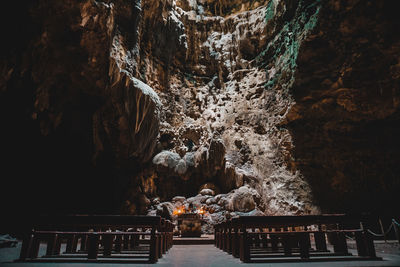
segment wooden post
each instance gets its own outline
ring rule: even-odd
[[[355,237],[357,249],[358,256],[363,257],[367,256],[367,251],[366,244],[365,242],[363,233],[359,231],[355,232]]]
[[[162,258],[163,254],[163,233],[159,233],[158,236],[158,257],[161,258]]]
[[[71,253],[76,251],[73,251],[74,244],[76,241],[76,236],[74,235],[69,235],[67,238],[66,253]]]
[[[53,252],[53,255],[60,255],[61,253],[61,249],[63,238],[63,236],[62,235],[58,235],[56,242],[55,248]]]
[[[214,244],[218,249],[218,225],[215,225],[214,228]]]
[[[327,247],[325,234],[326,233],[322,232],[322,227],[319,223],[318,228],[318,232],[314,233],[314,237],[316,246],[316,250],[319,251],[327,251]]]
[[[88,259],[97,259],[99,246],[99,235],[96,233],[90,233],[92,234],[88,235]]]
[[[348,255],[348,249],[346,239],[345,232],[338,232],[336,236],[337,236],[336,240],[337,244],[337,251],[335,251],[344,255]]]
[[[339,245],[337,232],[331,232],[330,235],[330,239],[333,246],[334,252],[336,253],[340,253],[340,245]]]
[[[107,257],[110,256],[111,256],[113,241],[114,236],[110,234],[104,234],[103,237],[103,242],[104,250],[103,255]]]
[[[262,234],[262,240],[263,248],[267,248],[268,246],[268,241],[267,234]],[[264,229],[261,229],[262,233],[264,233]]]
[[[135,242],[136,244],[135,240],[135,236],[132,234],[130,238],[130,249],[133,250],[136,245]]]
[[[115,248],[114,248],[117,253],[120,253],[121,252],[122,244],[122,235],[116,235],[115,246]]]
[[[291,249],[291,239],[289,235],[290,234],[284,234],[282,237],[282,241],[284,249],[284,253],[286,256],[290,256],[292,254]]]
[[[366,244],[367,252],[367,256],[371,258],[376,258],[376,253],[374,245],[374,241],[372,236],[366,229],[364,232],[364,236]]]
[[[217,229],[215,224],[214,229],[214,245],[217,246]]]
[[[155,226],[154,226],[151,231],[150,243],[150,247],[149,262],[152,263],[156,263],[158,259],[158,249],[157,247],[158,243],[157,236],[155,232],[156,231]]]
[[[87,249],[87,236],[86,234],[81,236],[80,247],[80,251],[86,251]]]
[[[74,253],[77,251],[78,242],[79,236],[75,235],[74,236],[74,237],[72,245],[71,252]]]
[[[382,222],[381,218],[378,218],[379,223],[381,230],[382,234],[384,238],[385,243],[387,243],[387,239],[386,236]]]
[[[237,258],[239,258],[240,254],[240,248],[239,241],[240,243],[238,229],[239,228],[235,227],[232,229],[234,230],[233,234],[232,247],[232,255]]]
[[[372,235],[368,232],[369,226],[370,221],[368,220],[364,221],[363,221],[359,224],[361,224],[361,229],[363,229],[363,238],[365,243],[366,253],[368,257],[372,258],[376,258],[376,254],[374,245],[374,241]]]
[[[250,248],[251,248],[255,247],[256,243],[256,235],[252,234],[254,235],[248,235],[248,244]],[[251,233],[255,233],[255,228],[251,228],[253,229],[249,229],[250,234]]]
[[[57,244],[58,235],[56,234],[52,234],[48,236],[46,251],[46,256],[48,256],[55,255],[55,251]]]
[[[219,247],[222,251],[223,249],[223,225],[220,225],[219,232]]]
[[[241,227],[240,248],[240,260],[246,263],[250,262],[250,249],[248,237],[246,227],[244,226]]]
[[[227,235],[226,222],[225,222],[223,226],[222,233],[222,250],[225,251],[226,251],[227,244],[226,243],[227,239]]]
[[[22,245],[20,253],[20,257],[19,258],[20,261],[24,261],[29,257],[31,245],[32,245],[33,235],[32,233],[27,233],[29,234],[25,234],[23,238]]]
[[[255,247],[257,248],[261,247],[261,241],[260,234],[261,236],[260,232],[260,230],[257,235],[256,235],[254,239],[255,241]]]
[[[271,247],[272,251],[278,251],[278,236],[275,234],[269,234],[271,242]]]
[[[169,234],[168,232],[164,232],[163,234],[164,236],[163,240],[164,240],[163,247],[164,249],[163,248],[163,253],[166,253],[168,249],[168,240]],[[167,231],[167,229],[164,230]]]
[[[130,242],[129,237],[131,236],[127,235],[124,235],[123,238],[123,250],[128,250],[129,248],[129,240]]]
[[[311,249],[311,240],[310,235],[308,232],[306,235],[306,239],[308,246],[309,249]],[[309,230],[307,226],[304,226],[305,231],[308,231]],[[300,243],[300,240],[299,241]]]
[[[398,225],[394,219],[392,219],[392,222],[394,229],[396,237],[398,239],[399,245],[400,243],[400,230]]]
[[[38,257],[39,250],[40,246],[40,241],[39,237],[34,235],[32,241],[31,245],[30,250],[29,258],[33,259]]]
[[[130,238],[130,248],[133,249],[138,245],[137,238],[137,236],[133,234],[132,234]],[[133,232],[137,232],[137,228],[133,228]]]
[[[231,227],[228,223],[227,236],[227,241],[226,248],[227,252],[231,254],[232,252],[231,243],[232,245],[231,240]]]
[[[310,254],[309,251],[309,233],[300,233],[299,236],[299,241],[300,253],[300,257],[303,259],[308,259]]]

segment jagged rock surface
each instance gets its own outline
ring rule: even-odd
[[[20,10],[14,5],[11,11],[29,19],[17,46],[7,48],[8,53],[2,53],[0,89],[8,135],[2,140],[18,140],[12,135],[28,127],[29,142],[39,142],[33,151],[45,147],[45,153],[59,155],[54,161],[63,161],[46,174],[50,181],[59,166],[66,170],[72,164],[86,166],[87,170],[73,182],[88,179],[81,193],[96,192],[90,185],[102,184],[101,193],[94,193],[93,207],[107,194],[117,196],[112,200],[107,197],[99,207],[113,201],[112,209],[131,214],[155,213],[170,216],[176,202],[195,203],[216,211],[209,216],[212,223],[240,214],[295,214],[325,211],[344,211],[349,209],[345,204],[352,201],[355,211],[365,210],[364,204],[377,208],[393,198],[400,186],[396,175],[399,171],[399,115],[400,39],[396,33],[399,24],[393,3],[331,0],[323,1],[299,0],[222,1],[200,0],[151,0],[57,1],[37,0]],[[5,115],[11,109],[22,124],[14,131],[15,123]],[[61,177],[64,183],[76,175],[76,171],[69,171]],[[13,37],[18,30],[12,28],[6,33]],[[368,194],[383,198],[374,203]]]

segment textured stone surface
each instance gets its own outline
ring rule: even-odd
[[[396,209],[391,199],[396,195],[400,187],[399,179],[394,178],[399,174],[399,122],[400,89],[399,78],[400,72],[399,61],[400,37],[392,31],[400,26],[396,11],[399,7],[387,1],[363,3],[359,1],[328,1],[320,13],[318,27],[314,34],[308,38],[299,51],[297,71],[292,91],[296,103],[289,112],[286,122],[293,138],[293,155],[295,159],[294,164],[309,181],[317,201],[324,210],[371,211],[378,213],[395,212]]]
[[[2,114],[4,124],[3,153],[8,156],[7,168],[14,171],[17,183],[26,182],[28,188],[56,187],[55,176],[66,186],[63,195],[55,191],[47,198],[64,201],[64,210],[84,211],[91,210],[137,214],[153,213],[170,216],[174,203],[195,203],[213,210],[210,221],[215,222],[243,213],[294,214],[349,210],[349,202],[355,211],[380,210],[392,211],[391,203],[399,189],[399,114],[400,38],[397,32],[399,25],[394,2],[283,0],[238,1],[138,0],[132,1],[112,0],[58,1],[36,0],[23,7],[10,3],[9,12],[16,15],[5,34],[18,45],[8,45],[2,52],[0,87]],[[19,171],[23,161],[36,177],[45,177],[29,183]],[[76,201],[73,205],[69,200],[74,189]],[[197,194],[212,189],[216,195]],[[34,199],[35,195],[27,189],[23,193]],[[24,151],[28,151],[26,158],[18,159]],[[45,206],[48,199],[38,201]],[[43,188],[39,195],[47,195]]]

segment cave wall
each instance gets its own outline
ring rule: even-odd
[[[22,211],[56,213],[119,213],[138,214],[171,212],[177,201],[169,202],[176,196],[185,203],[197,203],[219,211],[218,216],[224,218],[247,212],[258,214],[289,214],[374,210],[397,212],[392,203],[400,186],[398,177],[399,145],[399,37],[395,34],[399,24],[395,12],[397,5],[389,1],[312,1],[306,0],[224,1],[148,0],[62,1],[36,0],[20,5],[10,3],[2,10],[13,15],[10,22],[2,15],[4,32],[8,39],[1,52],[0,83],[2,135],[1,142],[5,178],[1,188],[9,188],[2,196],[1,203],[13,203],[1,206],[5,213],[18,217]],[[217,196],[203,196],[198,192],[210,187]]]
[[[384,214],[398,213],[398,206],[393,202],[400,187],[398,176],[399,170],[399,141],[397,137],[400,129],[399,118],[399,98],[400,94],[399,79],[400,70],[399,59],[400,38],[395,32],[400,22],[395,11],[399,6],[390,1],[368,2],[352,1],[328,1],[321,10],[317,30],[302,45],[297,62],[298,66],[292,91],[296,103],[288,116],[288,126],[293,136],[295,163],[312,186],[317,203],[326,211],[374,212]]]
[[[119,213],[121,204],[125,199],[123,191],[131,184],[132,176],[151,156],[158,133],[160,104],[157,94],[149,87],[118,66],[114,57],[110,57],[112,39],[117,31],[115,24],[127,27],[135,22],[135,5],[122,2],[116,5],[121,9],[112,10],[114,5],[92,1],[83,2],[69,1],[58,2],[48,1],[26,1],[22,6],[10,2],[3,10],[13,15],[12,20],[2,22],[9,39],[1,53],[1,117],[2,125],[1,142],[4,171],[1,196],[2,210],[9,218],[9,227],[18,226],[32,214],[47,213]]]

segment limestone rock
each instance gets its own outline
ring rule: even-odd
[[[186,198],[182,196],[177,196],[173,198],[172,201],[174,203],[178,203],[176,202],[183,203],[186,199]]]
[[[209,189],[205,189],[207,188],[203,189],[198,193],[205,196],[206,195],[210,196],[214,196],[214,194],[215,194],[213,190]]]
[[[204,189],[212,189],[210,190],[214,191],[215,194],[219,194],[220,192],[220,190],[215,184],[211,183],[206,183],[202,185],[201,185],[199,189],[199,192]]]
[[[230,210],[234,211],[247,212],[255,209],[257,200],[259,202],[260,197],[258,193],[253,189],[247,186],[243,186],[238,189],[234,191],[234,192],[226,204],[227,209]]]
[[[348,211],[350,202],[357,212],[369,207],[380,210],[387,200],[395,200],[400,186],[394,177],[400,172],[399,127],[400,98],[398,81],[400,77],[397,5],[389,1],[371,1],[362,5],[359,0],[340,1],[282,0],[238,1],[187,0],[79,1],[32,1],[27,5],[19,5],[7,0],[3,9],[10,12],[13,22],[4,23],[7,39],[0,64],[0,92],[4,157],[16,164],[3,164],[14,171],[23,157],[8,157],[20,151],[28,151],[25,163],[36,166],[49,161],[48,167],[35,170],[36,177],[47,177],[42,184],[52,181],[55,174],[71,184],[84,183],[93,193],[93,206],[131,214],[146,214],[146,208],[169,217],[171,212],[170,200],[177,196],[185,196],[184,204],[195,203],[213,210],[208,223],[218,222],[230,217],[257,211],[266,214],[306,214],[324,211]],[[213,184],[215,196],[198,194],[204,184]],[[87,197],[87,189],[74,196],[80,204]],[[72,209],[69,199],[60,195],[59,200]]]

